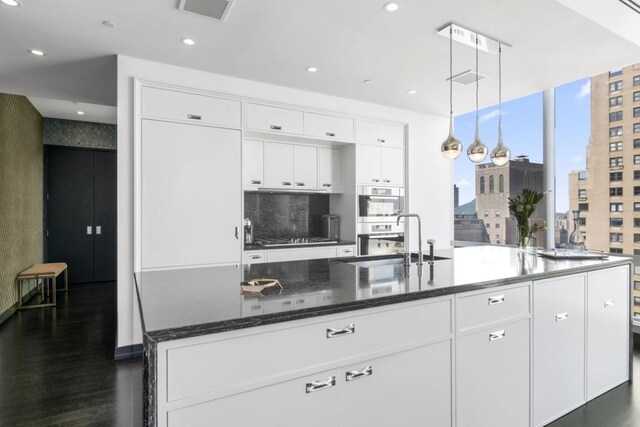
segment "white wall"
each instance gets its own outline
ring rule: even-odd
[[[408,123],[408,161],[409,181],[407,185],[408,210],[420,214],[423,219],[423,238],[435,238],[437,247],[451,247],[453,237],[453,164],[441,156],[439,148],[448,131],[448,118],[423,114],[411,111],[247,80],[122,56],[118,56],[118,96],[117,100],[118,148],[118,329],[117,347],[121,347],[142,342],[138,308],[134,301],[135,291],[133,283],[133,118],[133,77],[137,78],[194,88],[219,92],[357,115]],[[411,245],[415,250],[417,239],[413,238]]]

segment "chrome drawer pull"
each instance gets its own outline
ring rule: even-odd
[[[389,183],[392,182],[388,179],[383,179],[383,182],[385,183]]]
[[[282,185],[285,186],[291,186],[291,182],[284,182],[283,180]]]
[[[351,324],[344,328],[340,329],[328,328],[326,331],[326,336],[327,338],[331,338],[338,337],[355,333],[355,325],[356,324],[352,323]]]
[[[325,135],[329,137],[335,137],[335,133],[329,132],[325,132]]]
[[[381,143],[385,143],[387,141],[384,139],[377,139],[377,141]]]
[[[373,372],[372,367],[372,366],[368,365],[370,366],[365,367],[362,371],[354,370],[346,372],[346,381],[348,382],[354,380],[355,380],[369,376],[371,376]]]
[[[262,184],[262,181],[260,180],[251,180],[251,184],[258,185]]]
[[[296,182],[295,185],[298,186],[305,186],[305,183],[303,182]]]
[[[380,180],[375,178],[372,178],[372,182],[380,182]]]
[[[282,130],[282,126],[276,125],[272,125],[271,124],[270,129],[275,130]]]
[[[604,306],[605,308],[611,306],[615,304],[615,301],[611,300],[607,300],[606,302],[605,300]]]
[[[332,184],[328,183],[323,184],[323,187],[327,187],[328,188],[332,187]]]
[[[563,321],[561,320],[566,320],[568,317],[568,312],[562,312],[564,313],[560,313],[556,314],[555,318],[556,322]]]
[[[197,115],[189,114],[187,115],[188,119],[197,120],[201,120],[202,118],[202,116],[201,115]]]
[[[262,259],[262,256],[260,255],[253,255],[249,257],[250,259],[254,260],[258,259]]]
[[[502,331],[497,331],[489,334],[489,341],[493,341],[501,339],[505,337],[505,330],[500,330]]]
[[[306,393],[311,393],[332,387],[336,385],[336,377],[332,376],[325,380],[313,381],[309,383],[306,383]]]
[[[499,304],[504,302],[505,298],[505,296],[503,295],[500,295],[496,296],[490,296],[488,299],[488,304],[491,305]]]

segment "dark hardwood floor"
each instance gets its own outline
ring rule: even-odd
[[[70,286],[68,294],[58,293],[58,307],[23,311],[17,313],[0,326],[0,426],[138,426],[142,424],[142,359],[137,359],[115,362],[114,355],[116,332],[116,283],[96,283]]]
[[[116,362],[113,358],[116,329],[116,283],[97,283],[71,286],[68,296],[60,292],[58,306],[54,309],[41,309],[18,312],[0,327],[0,426],[138,426],[142,424],[142,361],[138,359]],[[552,423],[549,427],[625,427],[640,426],[640,351],[636,348],[634,358],[634,382],[624,384]]]

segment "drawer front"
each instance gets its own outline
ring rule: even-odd
[[[461,295],[457,299],[456,305],[457,321],[457,326],[459,330],[466,329],[512,318],[530,313],[530,288],[528,284],[524,286],[507,289],[496,288],[489,292],[468,296]]]
[[[355,246],[342,246],[337,248],[337,257],[351,257],[355,256]]]
[[[353,141],[354,137],[354,120],[347,118],[315,113],[305,113],[305,134],[309,136],[349,141]]]
[[[267,258],[268,262],[278,262],[315,259],[330,258],[336,258],[336,247],[320,247],[318,248],[301,248],[295,249],[273,250],[269,250],[267,253]]]
[[[172,120],[191,121],[199,123],[235,127],[241,127],[241,101],[219,98],[150,87],[142,87],[142,116]]]
[[[246,127],[250,129],[279,133],[298,134],[303,134],[303,112],[298,110],[262,105],[258,104],[246,103]]]
[[[359,120],[357,123],[357,143],[371,144],[391,147],[404,148],[404,126],[393,125]]]
[[[451,302],[448,300],[368,314],[355,315],[335,320],[207,343],[187,346],[167,350],[167,401],[173,401],[234,386],[267,380],[276,376],[300,371],[312,366],[341,361],[347,358],[363,356],[376,352],[449,336],[451,332]],[[269,310],[268,300],[265,304],[265,311]],[[291,304],[297,304],[294,297]]]
[[[266,259],[266,252],[264,251],[248,251],[244,253],[244,264],[258,264],[267,262]]]

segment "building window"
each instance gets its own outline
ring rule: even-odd
[[[585,171],[580,171],[578,174],[578,180],[581,181],[585,181],[587,178],[587,172]]]
[[[609,252],[609,253],[614,254],[622,254],[622,248],[614,248],[610,247]]]
[[[640,107],[635,107],[633,110],[633,116],[636,117],[640,117]]]
[[[586,226],[587,223],[586,218],[578,218],[578,225],[582,226]]]
[[[480,178],[480,193],[483,194],[485,193],[485,178],[486,177],[482,176]]]
[[[634,281],[634,290],[640,290],[640,281]],[[634,315],[639,314],[640,314],[640,313],[634,313]],[[634,253],[635,255],[635,251],[634,249]]]
[[[579,203],[578,206],[578,210],[584,212],[588,212],[589,208],[589,204],[587,203]]]
[[[636,148],[640,148],[640,139],[634,139],[633,142],[633,147]]]
[[[640,242],[640,234],[634,234],[634,243],[636,243]]]
[[[615,97],[611,97],[609,100],[609,103],[610,107],[614,107],[617,106],[622,105],[623,96],[615,96]]]
[[[640,218],[634,218],[634,227],[636,228],[640,228]]]
[[[640,123],[634,123],[633,128],[633,132],[636,133],[640,133]]]
[[[634,170],[634,180],[640,180],[640,170],[636,170],[635,172]]]
[[[496,229],[500,228],[500,223],[496,223],[495,226]]]
[[[610,137],[622,136],[623,132],[623,127],[621,126],[616,126],[618,127],[613,127],[609,129],[609,133]]]
[[[623,157],[613,157],[611,158],[610,159],[610,167],[615,167],[622,166],[623,164]]]
[[[610,189],[610,196],[622,196],[623,194],[623,188],[621,187],[613,187],[611,188]]]
[[[489,217],[489,211],[486,211],[485,209],[484,213],[484,217]]]
[[[610,212],[622,212],[623,210],[623,203],[610,203]]]
[[[640,202],[634,202],[634,211],[636,212],[640,212]]]
[[[640,255],[640,249],[634,249],[634,255]],[[634,282],[634,290],[635,288],[635,283],[637,282]],[[636,289],[636,290],[640,290],[640,289]],[[638,283],[640,283],[639,281]]]
[[[610,227],[622,227],[623,225],[623,218],[610,218]]]
[[[615,142],[609,144],[609,151],[612,152],[618,151],[622,151],[623,147],[623,142]]]
[[[490,193],[494,193],[494,177],[492,174],[489,178],[489,191]]]
[[[640,306],[640,297],[634,296],[634,305],[636,306]]]
[[[623,118],[623,112],[621,111],[615,111],[617,112],[613,112],[609,113],[609,122],[613,122],[622,120]]]
[[[610,233],[610,242],[623,242],[623,234],[621,233]]]
[[[640,186],[634,186],[634,196],[636,196],[640,195]]]
[[[586,190],[584,189],[579,189],[578,192],[578,197],[581,199],[586,199]]]
[[[636,91],[638,92],[634,92],[633,97],[633,101],[635,102],[639,102],[640,100],[640,91]]]
[[[614,182],[617,181],[622,181],[622,172],[613,172],[611,173],[610,174],[610,181]]]
[[[500,240],[496,240],[496,244],[499,245],[501,244],[501,241]]]
[[[622,89],[623,85],[622,84],[622,80],[618,81],[609,83],[609,88],[610,92],[614,92]]]
[[[640,75],[637,75],[633,77],[633,85],[635,86],[639,86],[640,84]]]
[[[505,175],[501,174],[499,176],[499,191],[500,193],[504,193],[504,176]]]
[[[499,210],[496,210],[495,213],[495,217],[500,217],[500,215],[501,215]]]
[[[613,77],[618,76],[622,74],[622,69],[617,69],[609,72],[609,76],[610,78]]]
[[[485,226],[486,228],[490,228],[490,223],[486,223]]]
[[[500,237],[500,236],[498,233],[496,236],[496,240],[499,241]]]

